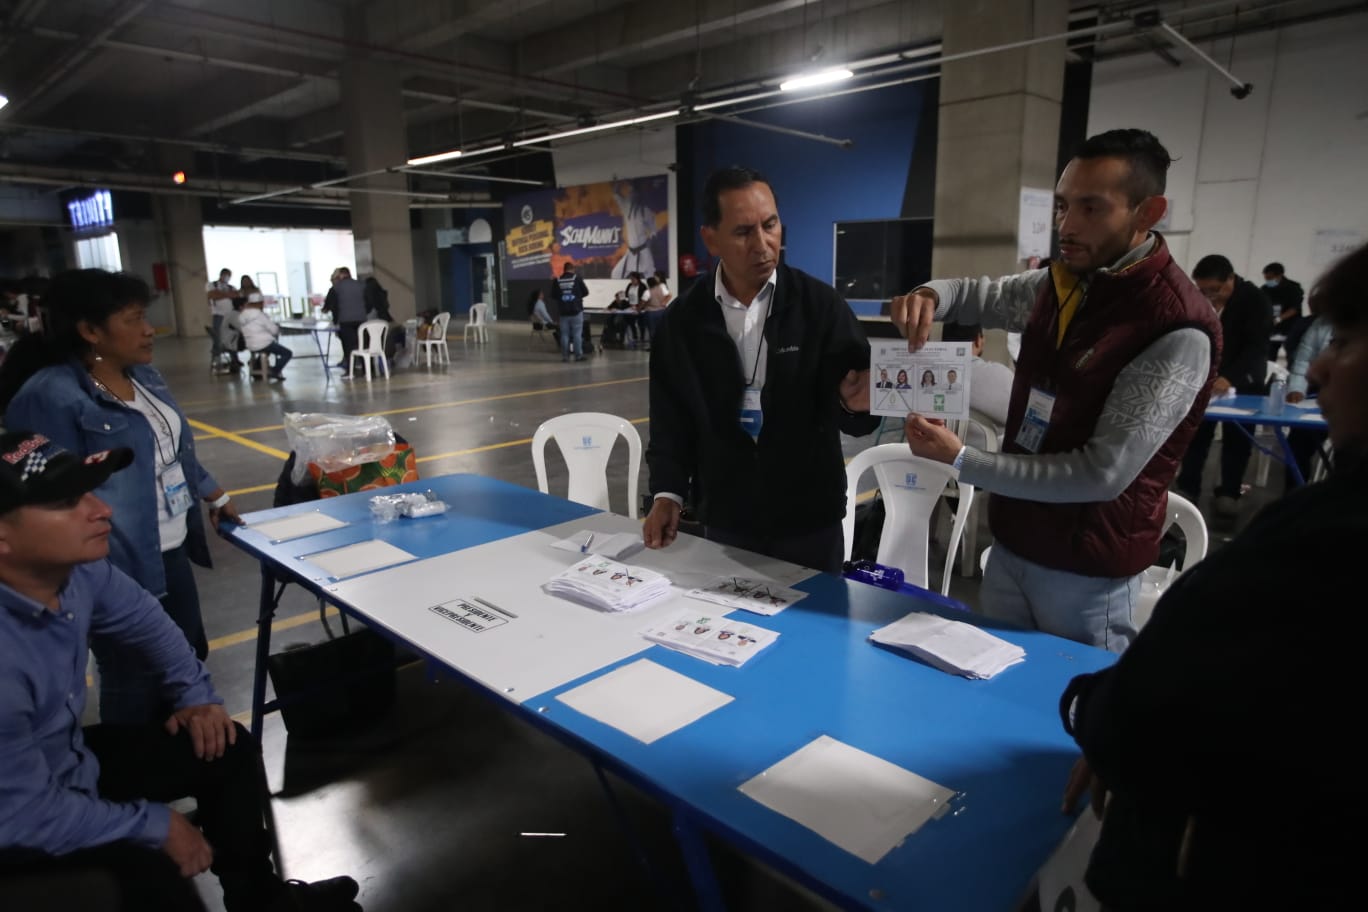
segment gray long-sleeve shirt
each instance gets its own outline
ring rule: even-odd
[[[1182,328],[1163,335],[1128,363],[1117,376],[1092,436],[1083,447],[1064,453],[1025,455],[986,452],[967,446],[959,477],[976,487],[1015,498],[1052,503],[1093,502],[1114,500],[1131,484],[1188,413],[1210,372],[1211,346],[1207,335],[1197,328]],[[1042,283],[1051,281],[1048,268],[999,278],[937,280],[925,284],[940,298],[935,318],[1014,331],[1024,330]],[[1149,248],[1145,245],[1118,261],[1113,270],[1132,261]]]

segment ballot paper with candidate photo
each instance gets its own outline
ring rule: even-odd
[[[733,576],[719,577],[707,586],[689,590],[684,594],[690,598],[769,616],[776,614],[795,602],[805,598],[807,593],[781,586],[769,580]]]
[[[889,417],[902,417],[914,413],[930,418],[957,420],[969,417],[972,346],[967,342],[928,343],[918,352],[909,352],[905,341],[871,342],[870,400],[871,414]]]

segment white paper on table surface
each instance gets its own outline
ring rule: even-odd
[[[929,612],[912,612],[900,619],[873,632],[870,638],[878,643],[898,647],[919,647],[958,669],[971,670],[981,668],[984,662],[991,664],[998,656],[1018,653],[1018,647],[971,624],[951,620]]]
[[[557,696],[557,700],[588,716],[617,729],[646,744],[650,744],[732,701],[732,697],[649,660],[640,659]]]
[[[635,553],[645,547],[640,533],[622,533],[612,534],[596,533],[589,530],[582,530],[567,538],[554,542],[551,547],[568,552],[593,554],[616,559],[620,559]]]
[[[908,352],[906,341],[874,342],[871,347],[870,392],[871,414],[889,417],[903,417],[912,412],[928,417],[955,420],[969,418],[972,346],[969,342],[928,342],[919,352]]]
[[[1320,408],[1318,399],[1305,399],[1295,403],[1289,402],[1286,404],[1299,409],[1319,411]]]
[[[1209,405],[1206,410],[1206,414],[1213,415],[1246,416],[1255,414],[1255,411],[1251,409],[1245,409],[1227,406]]]
[[[685,595],[689,598],[768,616],[773,616],[792,604],[805,598],[807,593],[781,586],[770,581],[753,577],[727,576],[718,578],[708,585],[688,590]]]
[[[318,511],[311,511],[302,514],[250,524],[249,528],[266,536],[274,542],[286,541],[340,528],[345,527],[347,523]]]
[[[418,559],[417,556],[386,542],[378,540],[370,540],[339,548],[303,556],[302,559],[325,571],[331,576],[338,579]]]
[[[793,820],[868,863],[874,864],[943,809],[954,795],[954,791],[871,754],[823,735],[740,786],[739,791],[778,813]]]

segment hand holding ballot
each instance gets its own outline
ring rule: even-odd
[[[905,438],[913,454],[917,456],[946,464],[953,464],[963,445],[959,437],[948,429],[943,422],[936,420],[929,420],[919,415],[911,414],[905,420]]]

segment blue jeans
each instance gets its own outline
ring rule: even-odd
[[[577,359],[584,356],[582,339],[584,318],[582,313],[572,316],[563,316],[559,318],[562,353],[564,359],[569,359],[572,348]]]
[[[158,670],[151,668],[144,657],[136,650],[93,637],[92,643],[100,673],[100,722],[107,724],[143,724],[164,722],[171,712],[161,692],[161,676]],[[182,546],[162,553],[168,591],[160,599],[162,607],[184,634],[189,646],[202,661],[207,656],[208,644],[203,625],[197,588],[186,548]]]
[[[981,612],[987,617],[1042,631],[1116,653],[1122,653],[1137,634],[1134,613],[1141,589],[1142,575],[1118,579],[1086,576],[1048,568],[1023,559],[996,542],[992,547],[980,592]]]
[[[223,314],[212,314],[211,319],[212,341],[212,346],[211,355],[216,356],[225,350],[223,346],[221,334],[223,325],[225,318]]]
[[[255,355],[264,353],[275,356],[275,361],[270,371],[277,374],[281,373],[293,356],[293,352],[282,344],[277,341],[262,349],[252,353]]]

